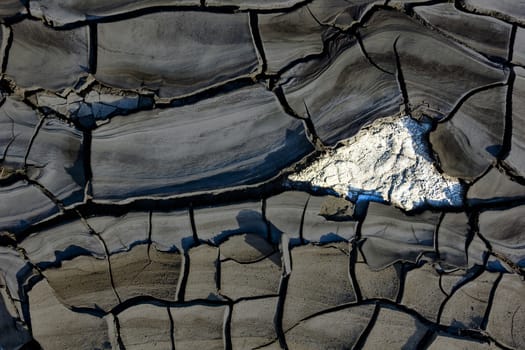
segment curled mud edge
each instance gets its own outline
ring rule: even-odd
[[[462,207],[463,201],[464,187],[458,179],[439,172],[431,155],[426,136],[432,125],[423,121],[418,121],[405,114],[380,119],[361,129],[355,136],[341,142],[334,148],[324,153],[305,168],[289,176],[286,184],[292,188],[308,186],[314,191],[320,190],[327,191],[354,201],[365,198],[374,201],[387,202],[407,211],[414,210],[426,205],[434,207]]]

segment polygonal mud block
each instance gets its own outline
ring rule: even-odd
[[[224,341],[223,337],[224,331],[224,322],[226,318],[227,307],[221,305],[189,304],[190,305],[179,306],[170,308],[174,326],[175,349],[207,349],[214,350],[224,349]]]
[[[363,299],[373,299],[377,298],[384,299],[396,300],[401,288],[401,264],[397,263],[379,270],[373,270],[365,262],[356,262],[354,266],[356,281],[359,287]]]
[[[129,116],[111,118],[110,122],[94,130],[91,151],[92,185],[94,201],[127,202],[132,198],[142,197],[161,198],[204,191],[223,190],[231,187],[252,184],[267,180],[278,174],[280,170],[312,151],[312,147],[307,138],[301,121],[286,116],[273,93],[257,85],[236,90],[188,105],[151,111],[142,111]]]
[[[500,274],[485,271],[479,276],[454,292],[450,298],[445,304],[442,311],[440,322],[442,324],[462,329],[480,329],[482,326],[486,310],[489,306],[490,295]]]
[[[505,161],[518,176],[525,177],[525,101],[522,97],[525,93],[525,68],[515,66],[514,71],[516,75],[512,92],[512,135],[511,139],[510,152]]]
[[[492,210],[482,212],[479,217],[479,233],[489,241],[492,246],[492,251],[502,255],[515,264],[521,266],[525,266],[525,249],[523,246],[523,240],[525,236],[525,207],[524,205],[505,210]]]
[[[357,301],[350,279],[349,270],[349,256],[338,249],[337,245],[321,246],[308,245],[296,247],[291,250],[292,270],[288,281],[284,303],[283,327],[285,331],[289,329],[302,319],[323,310],[343,304]]]
[[[438,125],[436,129],[430,133],[430,140],[433,150],[437,155],[440,166],[445,173],[452,176],[470,180],[475,179],[483,174],[501,152],[504,142],[506,107],[507,87],[494,87],[494,88],[476,93],[464,102],[450,119]]]
[[[221,258],[220,267],[220,288],[221,294],[235,300],[235,299],[260,296],[265,295],[277,294],[279,289],[280,279],[282,274],[280,253],[263,238],[255,234],[245,234],[231,237],[219,246]]]
[[[280,279],[282,272],[280,264],[280,256],[278,252],[258,262],[246,263],[241,263],[231,260],[221,262],[220,274],[221,282],[221,294],[235,300],[242,298],[253,297],[265,295],[273,295],[278,294],[279,289]]]
[[[307,7],[301,7],[294,11],[287,13],[280,13],[262,14],[258,16],[259,28],[263,48],[266,56],[269,73],[277,73],[295,60],[299,60],[312,55],[320,54],[323,50],[323,34],[327,29],[318,24]]]
[[[42,280],[33,287],[29,293],[29,310],[31,317],[32,332],[33,336],[44,349],[108,349],[112,349],[112,340],[109,335],[107,320],[103,318],[94,316],[87,313],[77,312],[72,311],[60,302],[55,296],[53,290],[49,285],[46,280]],[[98,297],[104,297],[101,293]]]
[[[467,193],[467,202],[473,205],[478,205],[487,202],[493,202],[517,199],[520,197],[525,197],[525,186],[513,180],[503,172],[497,168],[493,168],[472,185],[470,187]]]
[[[150,304],[139,304],[131,307],[118,314],[118,319],[120,327],[120,335],[123,343],[126,349],[136,350],[148,348],[158,350],[171,348],[171,324],[167,307]]]
[[[241,77],[246,77],[257,70],[259,64],[250,31],[248,13],[227,14],[199,11],[174,11],[153,13],[122,21],[98,24],[97,70],[96,78],[105,84],[122,89],[145,89],[154,90],[161,97],[181,97]]]
[[[278,298],[275,297],[257,299],[240,301],[234,304],[231,319],[231,333],[232,349],[237,350],[252,349],[269,343],[277,338],[276,330],[274,322],[277,308]]]
[[[298,323],[297,326],[285,333],[286,342],[290,349],[305,349],[311,350],[323,348],[338,349],[343,349],[352,348],[357,342],[365,329],[371,320],[374,309],[374,305],[358,305],[346,307],[341,310],[326,312],[306,319]]]
[[[361,247],[361,251],[369,266],[376,270],[387,266],[399,261],[406,261],[415,262],[421,254],[434,252],[434,234],[435,228],[439,220],[439,213],[435,213],[428,211],[415,215],[408,216],[396,208],[376,203],[370,203],[367,214],[361,229],[364,241]]]
[[[184,251],[190,248],[194,241],[190,218],[188,210],[180,210],[182,211],[159,212],[152,212],[151,225],[151,241],[158,251],[164,251],[168,252],[177,251]]]
[[[106,258],[101,259],[90,256],[78,256],[71,260],[63,261],[60,267],[52,267],[43,271],[44,276],[62,304],[73,307],[109,311],[121,302],[113,287],[109,263]]]
[[[522,306],[525,302],[525,293],[523,293],[525,286],[523,279],[519,276],[515,274],[504,274],[496,289],[488,318],[487,331],[492,337],[506,346],[518,349],[525,347],[525,334],[522,330],[525,329],[525,311]]]
[[[406,272],[405,282],[401,304],[406,306],[418,312],[424,317],[432,322],[436,322],[441,305],[447,297],[442,291],[440,287],[440,278],[434,267],[429,264],[425,264],[422,266]]]
[[[7,76],[15,80],[18,86],[24,88],[43,88],[57,91],[74,86],[81,76],[86,76],[89,70],[88,55],[88,28],[85,26],[64,31],[58,31],[46,26],[41,21],[25,20],[12,26],[13,36],[13,42],[9,52],[9,59],[6,71]]]
[[[113,279],[116,291],[122,301],[137,297],[147,296],[162,300],[177,301],[177,288],[179,279],[183,272],[182,267],[182,258],[180,253],[176,252],[159,252],[153,247],[143,244],[134,247],[130,250],[125,252],[121,252],[110,255],[109,260],[111,264]]]
[[[217,299],[217,285],[218,273],[217,269],[219,262],[219,249],[214,247],[203,244],[189,250],[185,259],[184,264],[189,264],[187,276],[187,280],[184,288],[184,300],[188,301],[196,299],[209,299],[213,300]]]
[[[414,8],[415,13],[432,26],[445,34],[461,42],[464,46],[469,47],[489,57],[496,57],[503,60],[507,59],[508,54],[511,25],[500,20],[487,16],[482,16],[466,13],[457,9],[451,2],[427,6],[418,6]]]
[[[439,259],[443,267],[452,269],[457,268],[465,268],[467,265],[467,242],[470,232],[469,220],[466,213],[445,213],[442,219],[437,232],[437,248],[439,252]]]
[[[413,316],[398,310],[391,306],[381,306],[370,333],[367,336],[363,348],[368,350],[377,349],[416,349],[428,330],[426,326]]]

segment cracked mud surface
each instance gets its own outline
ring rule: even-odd
[[[69,0],[5,0],[0,3],[1,70],[0,101],[0,349],[525,349],[525,3],[520,0],[411,1],[407,0]]]

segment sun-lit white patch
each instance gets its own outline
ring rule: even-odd
[[[340,143],[337,148],[325,153],[304,169],[289,176],[290,184],[298,183],[307,184],[313,188],[329,190],[353,200],[363,195],[373,200],[388,202],[406,210],[413,210],[425,204],[438,207],[445,206],[462,206],[463,187],[457,179],[438,172],[429,154],[426,136],[431,126],[427,123],[419,122],[407,116],[396,116],[381,119],[362,129],[353,137]]]

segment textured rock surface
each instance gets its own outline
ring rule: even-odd
[[[2,0],[0,8],[0,350],[47,349],[514,349],[525,349],[524,277],[525,139],[525,2],[521,0],[141,0]]]
[[[345,142],[335,150],[322,155],[319,159],[298,173],[290,176],[291,186],[295,183],[306,183],[315,189],[324,189],[356,201],[360,195],[368,196],[389,203],[406,210],[412,210],[424,205],[443,206],[461,206],[462,185],[456,179],[440,174],[432,163],[423,136],[430,126],[421,124],[407,116],[397,118],[385,118],[364,128],[353,138]]]

